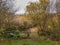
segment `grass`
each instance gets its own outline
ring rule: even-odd
[[[56,45],[54,43],[50,42],[43,41],[39,42],[35,42],[30,40],[26,41],[16,41],[16,44],[14,44],[15,42],[14,40],[12,44],[13,45]]]
[[[7,39],[3,40],[0,42],[0,45],[55,45],[57,44],[50,41],[40,40],[41,41],[36,41],[29,39],[28,39],[24,40],[26,39],[20,40],[21,39],[17,40],[12,39],[14,40],[5,40]]]
[[[45,40],[40,38],[37,34],[30,35],[31,37],[30,38],[32,39],[16,39],[18,40],[14,39],[10,39],[0,38],[0,45],[58,45],[58,44],[52,41]]]

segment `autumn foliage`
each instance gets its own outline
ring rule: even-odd
[[[57,12],[56,14],[52,14],[47,12],[48,12],[46,8],[47,8],[48,5],[48,2],[49,2],[48,0],[41,0],[40,2],[42,3],[31,3],[29,6],[27,6],[27,10],[26,11],[28,13],[24,14],[24,16],[16,16],[14,14],[10,13],[7,12],[8,8],[6,9],[7,8],[2,6],[0,7],[0,32],[1,30],[5,30],[10,28],[16,27],[16,30],[19,30],[19,31],[26,31],[29,30],[31,28],[38,26],[40,27],[40,29],[38,29],[39,31],[37,32],[39,36],[45,36],[46,38],[49,38],[53,40],[60,40],[60,13]],[[1,5],[1,2],[0,2],[0,5]],[[15,17],[13,18],[13,17]],[[3,8],[2,7],[3,7]],[[14,16],[13,16],[14,15]],[[15,29],[14,29],[15,30]]]

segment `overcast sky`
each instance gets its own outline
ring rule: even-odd
[[[17,14],[24,14],[26,10],[26,6],[30,4],[30,2],[34,2],[32,3],[36,2],[36,3],[40,1],[38,0],[7,0],[8,1],[6,2],[7,4],[6,5],[9,9],[10,12]],[[48,10],[50,9],[50,13],[56,13],[56,0],[49,0],[50,2],[50,6]],[[5,0],[2,1],[7,1]]]
[[[50,13],[56,13],[57,8],[56,10],[56,4],[57,0],[49,0],[50,2]]]
[[[11,12],[15,12],[15,14],[21,14],[25,13],[26,9],[26,6],[30,4],[30,2],[39,2],[39,0],[7,0],[7,5],[9,8],[10,13]]]

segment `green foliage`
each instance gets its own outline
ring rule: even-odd
[[[34,20],[31,22],[31,25],[29,22],[23,21],[23,23],[21,24],[16,24],[18,25],[10,23],[10,19],[11,20],[13,16],[12,17],[13,14],[7,12],[8,8],[3,6],[3,4],[1,7],[2,0],[0,2],[0,32],[2,32],[0,35],[2,35],[2,36],[10,38],[11,37],[17,38],[21,38],[25,37],[23,38],[28,37],[29,33],[23,32],[23,33],[19,31],[27,31],[27,29],[29,29],[35,26],[40,26],[41,29],[39,30],[38,35],[40,36],[44,36],[51,39],[52,40],[60,40],[60,19],[59,21],[60,17],[60,13],[54,14],[50,14],[46,12],[46,8],[48,4],[48,0],[39,0],[42,2],[40,3],[31,3],[31,5],[27,6],[27,12],[28,12],[27,16],[28,14],[27,19],[28,17],[32,19],[30,20]],[[18,21],[17,20],[17,22],[18,22]],[[34,34],[34,36],[35,36],[35,35]]]
[[[2,32],[2,36],[5,37],[9,37],[7,38],[14,37],[14,35],[18,36],[19,32],[16,28],[17,27],[11,27],[9,28],[8,28],[3,31]]]
[[[55,14],[51,14],[47,13],[46,12],[45,8],[46,10],[46,4],[45,6],[44,0],[40,0],[43,2],[40,3],[41,7],[41,8],[37,5],[39,4],[31,4],[31,5],[27,7],[27,11],[28,11],[30,16],[33,21],[34,26],[35,25],[39,25],[41,29],[42,30],[43,30],[42,32],[40,31],[39,33],[43,33],[41,34],[49,38],[52,38],[51,40],[60,40],[60,23],[59,18],[60,20],[59,16],[60,18],[59,14],[60,15],[59,13]],[[37,10],[38,10],[39,12],[37,14]],[[41,10],[39,10],[37,9],[41,9]],[[42,11],[41,13],[40,11]],[[38,8],[38,7],[39,7],[40,8]],[[49,36],[50,36],[51,37],[49,37]]]
[[[60,25],[59,21],[60,23],[58,15],[52,15],[54,16],[49,16],[49,19],[48,17],[46,23],[45,21],[45,26],[43,27],[46,27],[40,30],[43,30],[38,33],[40,34],[51,39],[52,40],[60,40]]]
[[[24,32],[19,31],[16,27],[17,26],[12,26],[2,31],[1,32],[1,36],[5,38],[11,38],[16,39],[21,38],[19,39],[28,38],[29,37],[29,33],[24,31]]]

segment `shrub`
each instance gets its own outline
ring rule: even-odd
[[[40,30],[38,33],[39,36],[43,36],[47,38],[46,39],[50,38],[48,39],[59,41],[60,39],[60,34],[59,36],[58,32],[56,32],[53,30],[54,31],[50,30]]]

